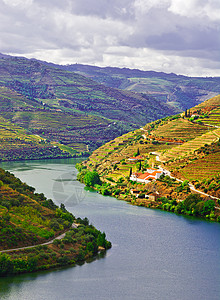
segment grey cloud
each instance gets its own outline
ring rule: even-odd
[[[161,72],[163,67],[169,65],[170,71],[176,71],[176,66],[181,67],[181,63],[189,57],[197,60],[197,67],[206,68],[209,64],[211,69],[216,69],[213,62],[219,61],[220,37],[220,23],[217,17],[218,3],[213,0],[207,0],[206,11],[199,1],[187,1],[183,3],[176,0],[156,0],[152,1],[138,0],[52,0],[45,0],[21,1],[15,6],[7,4],[9,0],[0,0],[0,52],[26,55],[51,60],[58,63],[62,62],[71,63],[75,62],[88,63],[110,62],[121,66],[122,62],[126,63],[125,67],[141,67],[145,64],[141,62],[142,54],[144,60],[152,60],[152,66],[158,66],[158,61],[161,62]],[[174,66],[171,58],[179,62]],[[198,6],[198,11],[191,9]],[[215,10],[212,8],[216,5]]]

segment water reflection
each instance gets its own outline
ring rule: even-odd
[[[81,187],[85,192],[85,199],[73,207],[68,207],[73,214],[82,218],[87,217],[99,229],[106,232],[108,238],[114,246],[107,253],[93,261],[87,262],[81,266],[70,267],[0,279],[0,299],[15,300],[20,299],[71,300],[128,299],[149,299],[153,300],[164,299],[195,300],[206,299],[219,300],[220,290],[220,272],[219,268],[220,256],[220,224],[203,221],[190,217],[186,217],[167,212],[134,206],[107,196],[105,197],[93,191],[87,190],[77,181],[71,180],[74,186],[67,184],[67,188]],[[53,180],[64,174],[68,173],[76,175],[72,160],[64,160],[57,162],[57,161],[14,163],[7,167],[29,184],[36,187],[38,191],[45,193],[47,197],[52,198],[54,182],[60,182]],[[65,179],[60,181],[65,184]],[[22,168],[26,170],[18,171]]]

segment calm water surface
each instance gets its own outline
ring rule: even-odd
[[[86,263],[81,266],[71,267],[49,271],[22,275],[0,279],[0,299],[22,300],[79,299],[101,299],[105,300],[112,299],[169,299],[220,300],[220,224],[207,222],[160,211],[136,207],[110,197],[105,197],[93,192],[85,191],[83,185],[75,180],[77,172],[74,166],[77,160],[69,159],[67,160],[54,160],[2,163],[0,166],[12,172],[22,180],[36,188],[37,192],[43,192],[48,198],[52,198],[58,204],[62,201],[74,215],[82,217],[87,216],[92,224],[102,231],[106,232],[108,238],[113,244],[112,249],[107,252],[106,256],[90,263]]]

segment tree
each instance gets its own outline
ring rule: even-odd
[[[141,160],[139,163],[139,168],[138,168],[140,172],[142,166],[141,165]]]
[[[95,186],[93,185],[97,184],[101,185],[101,181],[99,175],[96,171],[90,172],[90,171],[86,173],[84,177],[84,182],[86,185],[87,186]]]
[[[212,211],[214,210],[215,204],[214,200],[210,200],[212,199],[209,200],[204,203],[202,214],[204,215],[208,214]]]
[[[132,173],[132,168],[130,168],[129,173],[129,179],[131,177]]]
[[[184,205],[187,210],[189,210],[193,203],[194,203],[194,207],[198,202],[202,201],[202,199],[199,195],[195,194],[190,194],[183,202]]]
[[[0,275],[4,275],[8,274],[13,273],[14,265],[13,267],[13,262],[11,260],[9,255],[5,254],[0,254]]]
[[[97,240],[97,245],[105,248],[106,242],[106,237],[105,232],[101,233],[101,231],[98,235]]]
[[[140,154],[139,147],[137,150],[137,156],[141,155]]]

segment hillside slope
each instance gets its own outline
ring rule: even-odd
[[[0,56],[0,115],[4,118],[13,123],[26,129],[31,133],[37,134],[48,140],[55,142],[59,142],[81,152],[92,150],[121,134],[129,131],[156,119],[172,114],[177,110],[168,105],[163,103],[149,95],[129,92],[107,87],[76,73],[63,70],[36,60],[6,56]]]
[[[31,134],[24,129],[13,124],[0,116],[0,161],[15,160],[35,159],[58,158],[62,158],[71,157],[70,151],[65,151],[68,149],[64,149],[63,146],[58,143],[51,143],[45,139],[41,138],[40,136]],[[77,152],[72,151],[72,155]]]
[[[110,194],[115,195],[121,199],[138,203],[136,199],[131,193],[131,189],[136,189],[143,193],[147,191],[156,194],[155,198],[162,197],[166,197],[169,205],[169,201],[181,201],[187,198],[190,193],[196,193],[206,201],[211,196],[212,205],[220,207],[220,187],[220,129],[217,125],[213,125],[214,120],[218,123],[215,117],[220,108],[220,95],[208,100],[184,113],[152,122],[141,128],[117,138],[99,148],[84,162],[82,167],[90,171],[96,170],[99,174]],[[148,183],[147,185],[138,183],[134,184],[129,181],[130,174],[136,172],[142,173],[151,168],[159,167],[165,169],[166,174],[173,176],[173,180],[165,176],[165,180]],[[155,202],[143,202],[147,205],[155,207],[162,205]],[[216,209],[216,216],[219,216],[219,209]],[[189,214],[193,214],[193,211],[187,210],[183,212],[189,211]]]
[[[47,199],[43,194],[34,193],[34,188],[22,182],[12,174],[0,168],[0,276],[4,276],[8,275],[47,269],[75,263],[97,255],[100,247],[104,250],[110,248],[111,244],[105,238],[105,233],[102,233],[89,224],[87,218],[83,219],[77,218],[66,210],[62,203],[60,208],[55,205],[51,199]]]
[[[86,65],[75,64],[73,65],[63,66],[64,69],[76,72],[92,79],[109,87],[114,87],[130,91],[141,93],[145,93],[154,97],[159,100],[169,104],[182,110],[188,109],[209,98],[219,94],[220,86],[220,77],[190,77],[173,74],[175,73],[167,74],[162,72],[146,71],[137,70],[135,69],[106,67],[104,68]]]

